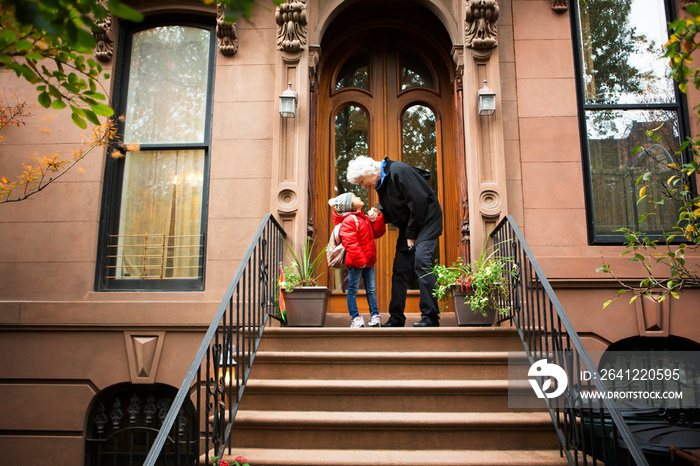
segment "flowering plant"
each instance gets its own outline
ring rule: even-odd
[[[230,463],[223,459],[221,459],[217,456],[212,456],[211,461],[214,466],[250,466],[246,457],[238,456],[233,459],[234,463]]]
[[[298,255],[297,255],[285,240],[285,245],[290,255],[292,265],[284,267],[284,280],[280,282],[280,287],[287,292],[292,292],[295,287],[318,286],[319,271],[322,261],[325,257],[325,247],[314,257],[312,253],[316,241],[307,238],[304,246]]]
[[[495,257],[496,250],[488,254],[484,247],[478,260],[472,263],[465,264],[460,257],[450,267],[437,263],[431,270],[436,279],[436,287],[433,294],[438,300],[443,311],[448,308],[447,301],[452,295],[453,286],[467,293],[465,301],[475,313],[478,312],[485,316],[487,312],[485,308],[490,307],[496,310],[501,314],[508,312],[509,307],[499,303],[499,297],[504,298],[508,296],[507,275],[513,273],[507,266],[509,260]]]

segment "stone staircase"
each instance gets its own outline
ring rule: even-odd
[[[238,455],[246,456],[252,466],[301,465],[313,466],[350,465],[528,465],[566,465],[566,459],[560,457],[557,440],[549,414],[545,411],[508,410],[508,351],[523,351],[516,331],[510,328],[470,328],[448,327],[416,329],[412,328],[319,328],[266,328],[232,433],[232,457],[224,456],[230,462]]]

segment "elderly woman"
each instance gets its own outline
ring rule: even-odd
[[[415,273],[419,283],[421,320],[412,324],[416,327],[439,327],[439,310],[437,302],[433,295],[435,287],[435,278],[429,271],[432,267],[432,257],[442,231],[442,211],[436,194],[426,181],[430,176],[428,172],[401,162],[390,160],[388,157],[379,162],[365,156],[359,156],[348,163],[347,178],[349,182],[376,190],[385,222],[395,224],[399,231],[393,266],[391,299],[389,307],[390,318],[381,326],[396,327],[404,327],[406,319],[404,313],[410,274]]]

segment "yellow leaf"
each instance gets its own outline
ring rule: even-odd
[[[667,165],[668,167],[675,168],[676,166],[676,164],[675,163],[671,163]]]
[[[647,189],[647,186],[643,186],[640,190],[639,196],[640,198],[644,197]]]

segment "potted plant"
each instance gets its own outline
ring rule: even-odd
[[[305,243],[298,255],[292,249],[285,241],[285,245],[289,253],[291,265],[284,267],[283,277],[281,277],[280,285],[284,302],[285,321],[288,326],[324,326],[328,301],[331,292],[326,286],[318,286],[319,270],[322,262],[325,258],[325,247],[317,255],[313,256],[315,242],[307,238]]]
[[[508,297],[507,279],[506,274],[513,273],[507,268],[508,260],[495,257],[495,250],[488,255],[485,247],[478,260],[470,264],[464,263],[460,257],[450,266],[436,264],[431,271],[436,276],[436,288],[433,294],[441,304],[441,312],[448,308],[447,302],[452,298],[458,325],[462,326],[481,325],[492,325],[495,320],[496,314],[505,314],[509,311],[509,307],[501,304],[502,300]]]

